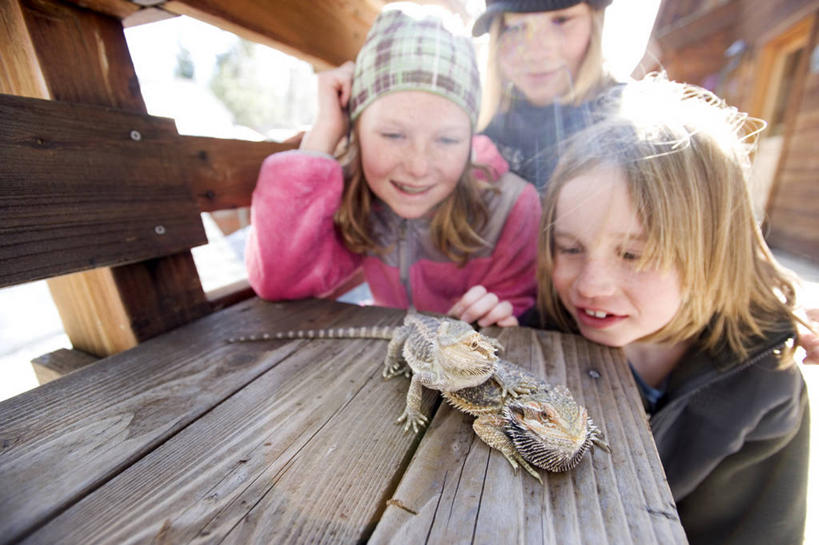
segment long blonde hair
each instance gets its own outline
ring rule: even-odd
[[[576,105],[591,99],[614,81],[613,77],[604,68],[602,45],[602,36],[605,8],[597,9],[589,7],[592,11],[592,26],[590,40],[584,57],[572,86],[567,94],[560,98],[560,102]],[[482,95],[482,105],[477,125],[482,131],[498,112],[508,111],[511,105],[511,92],[502,77],[498,58],[499,42],[504,23],[504,16],[502,14],[494,18],[490,26],[487,69],[484,81]]]
[[[554,247],[550,227],[556,221],[558,192],[571,180],[595,167],[618,168],[625,174],[631,199],[648,240],[638,267],[674,268],[679,274],[682,297],[680,309],[668,324],[643,340],[674,343],[692,339],[702,349],[714,354],[725,349],[743,358],[753,340],[769,334],[796,331],[795,294],[791,276],[777,265],[753,216],[747,185],[751,149],[765,122],[746,117],[703,88],[668,81],[660,77],[652,77],[625,85],[618,99],[619,112],[574,136],[561,158],[545,195],[538,267],[538,305],[544,317],[566,330],[576,330],[573,320],[561,303],[552,285]]]
[[[479,235],[489,218],[489,211],[482,197],[483,191],[492,190],[489,184],[477,178],[474,171],[481,171],[488,177],[488,169],[474,163],[469,159],[452,193],[438,205],[433,213],[429,230],[432,241],[438,249],[454,262],[460,265],[466,264],[472,254],[487,246],[487,242]],[[358,121],[356,121],[346,147],[339,156],[344,172],[344,186],[341,204],[334,217],[335,224],[347,248],[353,253],[384,252],[390,249],[378,245],[371,235],[370,217],[375,196],[369,187],[363,174],[358,133]]]

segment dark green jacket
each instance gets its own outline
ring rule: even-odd
[[[806,387],[796,364],[783,368],[779,365],[781,349],[786,338],[781,337],[759,345],[744,362],[723,372],[725,362],[702,354],[691,355],[670,375],[665,397],[650,419],[651,429],[685,530],[691,545],[710,544],[801,544],[804,532],[809,452],[809,414]]]
[[[806,386],[797,365],[780,367],[781,349],[791,335],[772,335],[753,350],[744,362],[728,368],[730,355],[714,358],[701,353],[689,353],[669,377],[665,395],[650,418],[652,432],[684,528],[691,545],[779,545],[802,544],[805,523],[809,449],[809,413]],[[533,308],[520,318],[521,325],[544,328],[544,321]]]

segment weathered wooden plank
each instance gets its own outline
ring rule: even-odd
[[[238,332],[263,328],[326,327],[336,320],[353,321],[361,315],[360,307],[323,301],[303,301],[282,305],[254,299],[217,313],[144,343],[132,350],[102,360],[76,372],[0,403],[0,522],[0,543],[12,543],[34,530],[164,442],[299,348],[298,343],[289,343],[268,353],[250,344],[238,349],[224,340]],[[199,437],[208,448],[216,448],[220,437],[208,435]]]
[[[316,0],[309,2],[298,0],[279,0],[273,4],[248,0],[170,0],[161,5],[166,11],[199,19],[248,39],[266,44],[303,59],[322,69],[339,65],[348,60],[353,60],[365,39],[366,34],[384,2],[380,0],[353,3],[330,0]]]
[[[79,350],[71,350],[62,348],[55,351],[45,354],[33,359],[31,363],[38,381],[41,385],[66,375],[71,372],[75,371],[95,362],[100,358]]]
[[[403,409],[408,382],[402,378],[386,382],[380,377],[387,345],[386,341],[354,340],[321,340],[232,345],[230,358],[279,363],[247,386],[29,537],[28,543],[136,543],[147,542],[180,543],[199,541],[284,543],[289,542],[354,542],[361,539],[383,507],[384,500],[417,440],[392,422]],[[400,322],[403,311],[371,307],[346,315],[347,323],[392,324]],[[435,397],[430,393],[426,400],[427,410]],[[286,348],[290,351],[284,358],[279,354]]]
[[[190,136],[179,136],[179,160],[184,161],[190,176],[192,191],[196,198],[201,211],[205,212],[217,210],[249,206],[262,162],[270,154],[298,147],[298,143],[257,142]]]
[[[4,28],[9,36],[0,34],[0,39],[14,45],[9,49],[14,54],[2,54],[2,75],[12,74],[11,78],[0,77],[0,89],[6,93],[71,102],[109,106],[140,113],[146,112],[120,20],[55,0],[11,0],[0,4],[3,17],[13,23]],[[189,251],[144,262],[51,278],[47,282],[73,346],[101,357],[133,346],[159,332],[169,330],[207,313],[209,309],[192,257]],[[104,299],[96,295],[103,293],[109,295]]]
[[[446,407],[438,411],[372,536],[369,543],[579,543],[686,543],[636,389],[622,354],[588,342],[580,338],[518,328],[504,330],[499,337],[509,349],[508,360],[531,364],[530,370],[550,382],[566,384],[606,434],[613,451],[611,455],[598,450],[571,472],[555,474],[542,472],[544,487],[521,470],[516,475],[501,454],[491,450],[471,433],[471,419]]]
[[[129,0],[64,0],[84,8],[110,16],[119,19],[124,19],[137,13],[138,11],[145,10],[140,4],[149,5],[149,0],[144,0],[141,2],[133,2]],[[162,3],[160,1],[152,3]]]
[[[35,46],[27,31],[24,11],[20,3],[7,1],[0,3],[0,28],[5,29],[0,35],[0,50],[3,54],[0,58],[0,93],[12,93],[24,96],[43,98],[48,97],[48,88],[36,58]]]
[[[101,266],[122,264],[175,253],[207,242],[198,211],[186,182],[187,175],[166,145],[177,136],[173,120],[84,105],[0,95],[0,163],[0,259],[3,263],[0,285],[8,285]]]
[[[142,114],[147,112],[125,40],[120,20],[55,0],[9,0],[20,4],[25,20],[25,26],[15,38],[26,37],[33,45],[34,59],[20,59],[20,62],[35,62],[44,79],[49,94],[38,98],[109,106]],[[11,90],[3,91],[15,94],[21,94],[13,85]]]

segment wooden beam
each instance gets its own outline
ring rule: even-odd
[[[699,41],[708,36],[726,27],[735,27],[739,21],[741,4],[736,0],[729,0],[713,8],[699,10],[667,26],[655,28],[653,37],[663,50],[674,50]],[[667,5],[672,6],[673,2]]]
[[[36,97],[87,104],[104,105],[134,112],[147,113],[138,82],[119,20],[55,0],[12,0],[11,4],[20,4],[25,18],[25,38],[32,42],[34,57],[27,62],[37,64],[48,89],[48,95]],[[10,94],[21,94],[11,89]]]
[[[274,3],[259,2],[254,0],[170,0],[162,4],[162,8],[173,13],[193,17],[234,33],[244,38],[265,44],[302,59],[321,69],[337,66],[348,60],[353,60],[364,41],[367,33],[384,2],[380,0],[357,2],[340,2],[336,0],[278,0]]]
[[[27,30],[23,9],[19,3],[14,1],[0,3],[0,28],[6,29],[0,35],[0,86],[0,93],[13,93],[21,96],[45,98],[50,98],[49,90],[37,59],[36,50],[32,39]]]
[[[15,74],[15,79],[2,83],[4,92],[26,95],[78,103],[104,105],[139,113],[146,112],[120,20],[56,0],[7,0],[0,3],[1,18],[15,23],[8,28],[10,34],[0,39],[23,45],[14,49],[15,56],[3,56],[3,74]],[[99,356],[108,355],[206,314],[210,308],[201,287],[191,253],[187,251],[141,263],[53,278],[49,280],[49,286],[69,337],[74,347]],[[110,294],[102,300],[96,294]],[[41,77],[45,85],[35,85]]]
[[[205,212],[249,206],[252,192],[255,186],[260,167],[264,159],[270,154],[298,147],[298,143],[257,142],[190,136],[180,136],[180,158],[186,163],[186,169],[190,174],[192,189],[201,211]]]
[[[130,16],[143,9],[138,3],[127,0],[66,0],[69,2],[92,11],[122,20]]]
[[[173,152],[177,134],[172,120],[77,104],[0,95],[0,118],[6,120],[0,127],[0,260],[4,264],[0,274],[0,287],[103,266],[126,264],[176,253],[207,242],[197,207],[185,181],[187,174]]]
[[[82,368],[92,363],[96,362],[99,358],[85,352],[61,348],[55,351],[40,356],[32,360],[32,365],[39,384],[41,385],[61,377],[69,373]]]
[[[803,252],[809,255],[819,255],[819,239],[815,233],[815,210],[808,210],[807,214],[811,218],[799,222],[801,227],[810,229],[803,232],[799,231],[788,233],[792,228],[789,224],[806,209],[799,205],[795,206],[796,210],[790,210],[782,201],[788,199],[782,190],[783,180],[790,159],[791,147],[797,132],[799,115],[803,110],[803,100],[811,98],[810,94],[806,95],[806,88],[811,81],[816,81],[810,70],[812,52],[819,44],[819,10],[809,18],[809,36],[796,73],[786,109],[782,150],[768,195],[763,231],[766,235],[766,239],[771,246],[791,251],[799,255]],[[815,179],[812,183],[805,183],[805,187],[815,186]],[[810,178],[815,178],[815,172],[809,172]],[[814,199],[802,202],[816,202]],[[807,30],[800,25],[803,32]]]

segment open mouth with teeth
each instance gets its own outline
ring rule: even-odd
[[[391,184],[398,190],[403,193],[414,195],[421,194],[426,192],[430,190],[432,186],[423,186],[421,187],[405,185],[395,181],[391,181]]]
[[[577,313],[576,313],[578,322],[583,325],[595,328],[602,328],[607,327],[626,318],[626,316],[614,314],[598,309],[577,307]]]

